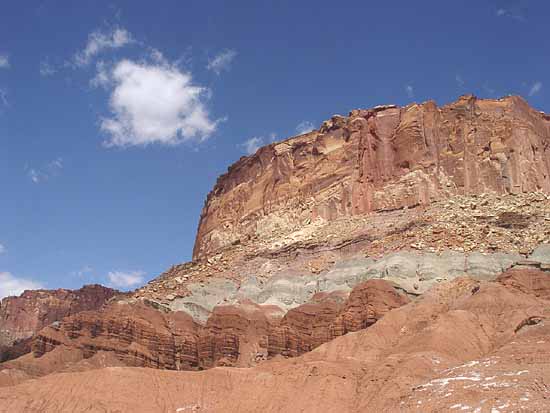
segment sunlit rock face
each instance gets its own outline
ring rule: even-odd
[[[8,347],[19,341],[27,339],[46,326],[63,318],[82,311],[99,309],[111,298],[120,292],[100,285],[89,285],[77,290],[58,289],[54,290],[42,290],[26,291],[18,297],[7,297],[0,301],[0,347],[4,346]]]
[[[253,155],[242,158],[220,177],[207,199],[201,215],[193,257],[203,258],[231,244],[269,236],[275,232],[283,234],[299,230],[304,224],[316,220],[332,221],[340,217],[421,205],[453,195],[492,192],[504,194],[537,191],[550,192],[548,144],[550,140],[550,117],[533,109],[521,97],[508,97],[497,100],[484,100],[464,95],[453,103],[439,108],[434,102],[399,107],[388,105],[365,110],[354,110],[347,116],[334,116],[315,131],[263,147]]]

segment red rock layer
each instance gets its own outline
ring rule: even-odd
[[[249,366],[274,355],[297,356],[313,349],[337,336],[367,327],[375,322],[387,312],[408,302],[408,298],[396,292],[389,282],[381,280],[369,280],[355,288],[347,301],[337,293],[318,295],[313,301],[290,311],[281,319],[279,309],[271,306],[260,306],[248,301],[237,305],[216,307],[205,326],[197,325],[189,315],[181,312],[164,313],[143,304],[112,304],[101,311],[87,311],[65,319],[59,325],[47,327],[38,334],[33,343],[33,350],[36,357],[40,357],[60,346],[81,350],[85,359],[101,351],[114,353],[126,365],[178,370],[201,369],[217,366]]]
[[[369,328],[337,338],[298,358],[272,360],[250,369],[217,368],[201,372],[185,372],[124,368],[104,368],[78,373],[57,374],[0,389],[0,412],[71,412],[108,411],[157,412],[276,412],[333,413],[350,412],[438,412],[457,411],[548,412],[548,385],[550,378],[549,308],[550,278],[542,272],[532,273],[538,281],[532,289],[524,281],[530,278],[526,272],[511,271],[496,282],[478,281],[462,278],[438,285],[417,300],[390,312]],[[9,375],[3,373],[7,382],[18,382],[17,371]]]
[[[261,148],[253,155],[242,158],[220,177],[205,203],[201,216],[193,254],[194,259],[205,257],[232,243],[245,242],[252,238],[266,239],[275,230],[288,233],[300,229],[304,224],[319,217],[330,222],[338,217],[423,204],[455,194],[477,194],[490,191],[498,193],[518,193],[539,190],[550,192],[550,117],[534,110],[521,97],[509,97],[498,100],[481,100],[471,96],[463,96],[453,103],[439,108],[433,101],[404,107],[384,106],[366,110],[354,110],[347,117],[335,116],[315,131]]]
[[[68,290],[64,289],[52,290],[42,290],[26,291],[18,297],[6,297],[0,303],[0,345],[6,349],[17,341],[22,342],[46,326],[67,316],[73,315],[82,311],[99,309],[111,298],[120,292],[98,285],[89,285],[77,290]]]

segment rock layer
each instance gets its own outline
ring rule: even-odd
[[[0,303],[0,345],[8,346],[18,340],[27,339],[46,326],[67,316],[75,314],[81,311],[99,309],[111,298],[118,294],[118,291],[98,285],[88,285],[76,290],[59,289],[55,290],[38,290],[26,291],[18,297],[6,297]]]
[[[545,257],[538,257],[545,251],[550,255],[550,244],[540,244],[531,255],[526,257],[516,253],[492,253],[485,254],[477,252],[466,253],[453,251],[438,253],[415,251],[404,251],[387,254],[378,259],[370,258],[358,258],[342,260],[330,265],[328,269],[320,274],[305,274],[296,270],[272,276],[265,281],[258,276],[249,276],[240,283],[212,276],[206,281],[197,283],[191,282],[187,283],[188,294],[184,296],[169,295],[163,299],[164,305],[171,310],[188,312],[196,321],[206,322],[214,307],[224,304],[235,303],[244,299],[263,305],[274,305],[286,311],[306,303],[319,293],[350,291],[360,283],[370,279],[381,279],[391,282],[410,295],[419,295],[428,290],[432,285],[466,275],[476,279],[493,279],[506,270],[521,263],[530,263],[539,268],[544,265]]]
[[[413,302],[389,312],[380,321],[365,330],[339,337],[298,358],[270,361],[249,369],[216,368],[201,372],[183,372],[125,368],[106,368],[77,373],[56,374],[0,389],[0,412],[81,412],[98,410],[144,412],[297,412],[431,412],[454,411],[499,412],[514,411],[545,412],[548,408],[548,384],[550,380],[549,304],[550,277],[538,271],[529,274],[523,270],[511,270],[497,281],[476,281],[464,277],[439,285]],[[523,281],[534,275],[538,281],[533,290]],[[0,374],[14,381],[18,372],[3,370]]]
[[[253,155],[242,158],[220,177],[206,201],[201,216],[193,255],[195,259],[206,257],[227,246],[252,239],[268,237],[273,231],[290,233],[317,219],[331,221],[341,217],[426,204],[456,194],[477,194],[488,192],[503,194],[536,191],[550,192],[550,117],[533,109],[520,97],[509,97],[497,100],[484,100],[464,95],[454,103],[441,107],[432,102],[403,107],[381,106],[366,110],[354,110],[347,116],[334,116],[315,131],[261,148]]]
[[[112,304],[100,311],[82,312],[44,329],[34,338],[33,349],[35,357],[41,357],[61,346],[82,352],[84,359],[101,352],[111,352],[126,365],[176,370],[202,369],[217,366],[249,366],[276,355],[299,356],[338,336],[369,327],[389,311],[410,302],[406,296],[397,292],[391,284],[382,280],[370,280],[357,286],[347,299],[347,294],[335,293],[318,295],[310,302],[291,310],[283,317],[284,312],[276,306],[262,306],[249,302],[215,307],[205,326],[195,323],[190,316],[182,312],[162,312],[143,304]]]

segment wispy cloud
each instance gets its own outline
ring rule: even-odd
[[[57,158],[54,160],[49,162],[42,168],[29,167],[28,164],[25,168],[27,172],[27,175],[32,182],[36,184],[46,181],[54,177],[59,175],[60,172],[64,167],[62,158]]]
[[[57,69],[50,63],[46,60],[44,60],[40,62],[40,65],[39,70],[41,76],[46,77],[54,75],[57,71]]]
[[[114,271],[108,273],[108,277],[110,282],[112,286],[120,288],[130,288],[137,285],[143,283],[145,273],[142,271]]]
[[[8,100],[7,93],[4,89],[0,88],[0,106],[9,106],[9,102]]]
[[[497,17],[506,17],[519,21],[523,22],[527,20],[525,16],[525,10],[524,10],[519,7],[512,7],[508,8],[498,8],[495,13]]]
[[[101,88],[108,89],[111,85],[111,70],[106,62],[101,60],[96,63],[96,73],[94,77],[90,81],[90,86],[94,88],[103,87]]]
[[[29,290],[43,288],[41,284],[35,281],[21,278],[17,278],[8,272],[0,272],[0,299],[9,296],[19,296],[25,290]]]
[[[536,81],[531,87],[528,94],[529,96],[533,96],[539,93],[542,88],[543,85],[541,81]]]
[[[28,170],[28,175],[32,182],[36,183],[35,184],[39,183],[42,179],[40,172],[33,168],[32,168]]]
[[[72,276],[80,278],[85,278],[89,277],[92,273],[93,272],[93,268],[90,266],[86,265],[78,270],[71,273]]]
[[[405,90],[407,94],[408,98],[414,98],[414,89],[412,85],[409,84],[405,86]]]
[[[243,147],[248,155],[254,154],[260,147],[264,146],[265,142],[265,141],[264,137],[253,137],[240,144],[241,147]]]
[[[9,56],[5,54],[0,54],[0,68],[8,69],[10,66]]]
[[[465,82],[460,74],[456,74],[455,76],[455,80],[457,84],[460,88],[463,88],[465,86]]]
[[[0,242],[0,254],[4,254],[6,251],[6,247],[2,244]]]
[[[239,147],[244,148],[245,152],[249,155],[254,154],[257,150],[263,146],[267,145],[277,140],[277,136],[275,133],[271,133],[267,136],[259,136],[253,137],[237,145]]]
[[[312,122],[308,121],[302,121],[297,125],[296,130],[299,134],[304,134],[313,131],[315,128]]]
[[[87,43],[83,50],[76,53],[73,58],[73,62],[76,66],[80,67],[88,65],[94,58],[105,50],[116,49],[123,47],[134,42],[131,34],[126,29],[117,27],[107,31],[96,30],[89,35]]]
[[[214,57],[208,61],[207,69],[214,71],[218,76],[221,72],[225,70],[229,70],[233,61],[237,55],[237,52],[234,50],[225,50]]]

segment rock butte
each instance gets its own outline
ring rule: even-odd
[[[334,116],[315,131],[261,148],[253,155],[242,158],[221,176],[207,199],[201,215],[192,262],[176,265],[143,287],[126,295],[94,285],[78,291],[25,292],[22,297],[5,299],[0,308],[0,328],[8,358],[20,357],[0,364],[0,412],[158,411],[167,412],[274,412],[455,411],[486,412],[547,411],[550,376],[550,202],[549,157],[550,117],[533,109],[519,96],[487,101],[464,95],[454,103],[438,108],[433,101],[399,108],[392,105],[352,111],[348,117]]]
[[[497,100],[478,99],[473,96],[463,96],[455,102],[439,108],[433,101],[401,108],[391,105],[379,106],[372,109],[351,111],[348,117],[334,116],[315,131],[260,148],[254,155],[242,158],[220,177],[207,198],[201,216],[193,254],[194,259],[209,256],[230,244],[269,236],[274,229],[290,232],[300,228],[305,222],[319,218],[330,221],[340,217],[426,204],[453,194],[518,193],[540,190],[550,193],[550,117],[533,109],[520,97],[512,96]]]

